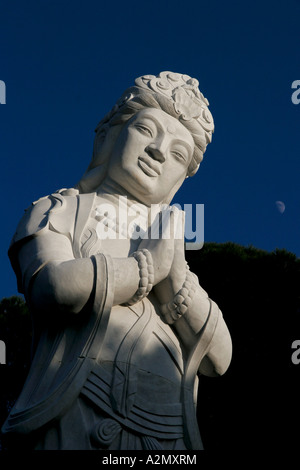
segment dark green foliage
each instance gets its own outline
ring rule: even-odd
[[[0,365],[0,427],[19,394],[25,381],[29,369],[32,331],[32,327],[30,315],[26,304],[22,298],[17,296],[2,299],[0,303],[0,339],[6,344],[6,365]],[[0,450],[1,448],[1,440],[0,442]]]

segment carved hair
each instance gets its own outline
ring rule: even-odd
[[[187,171],[187,176],[193,176],[197,171],[203,158],[207,146],[211,141],[214,128],[214,124],[212,116],[208,108],[208,102],[198,88],[199,84],[197,80],[185,75],[169,72],[161,72],[157,77],[153,75],[147,75],[137,78],[134,86],[126,90],[118,101],[108,114],[101,120],[95,130],[97,140],[104,139],[109,129],[114,126],[124,124],[139,111],[145,108],[153,108],[160,109],[180,121],[187,129],[191,134],[194,140],[195,146],[193,157]],[[96,166],[103,165],[103,174],[108,162],[104,161],[96,162],[92,160],[87,172],[80,182],[78,187],[85,192],[86,180],[88,175]],[[98,186],[101,182],[102,181],[98,181]]]

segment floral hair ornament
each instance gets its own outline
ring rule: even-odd
[[[178,117],[186,121],[193,119],[197,119],[204,129],[212,132],[214,128],[213,118],[208,108],[209,103],[208,101],[199,90],[199,84],[198,80],[187,75],[169,72],[161,72],[157,77],[153,75],[147,75],[140,77],[135,80],[135,84],[139,87],[152,90],[153,91],[164,95],[173,100],[173,105]]]

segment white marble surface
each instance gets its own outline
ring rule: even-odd
[[[199,91],[197,81],[185,75],[164,72],[158,76],[141,76],[97,126],[92,162],[75,188],[61,190],[34,203],[26,212],[18,227],[10,248],[10,255],[20,286],[32,311],[36,330],[40,338],[29,376],[22,392],[4,427],[5,432],[23,433],[30,437],[32,448],[53,449],[126,449],[130,448],[169,449],[174,445],[179,449],[202,449],[195,411],[195,399],[197,387],[197,372],[212,376],[223,374],[231,361],[231,339],[221,312],[200,285],[196,276],[189,272],[184,255],[184,213],[170,205],[174,195],[189,176],[196,174],[213,131],[213,120],[208,108],[208,102]]]

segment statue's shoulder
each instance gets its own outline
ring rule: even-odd
[[[27,208],[17,227],[16,231],[11,242],[12,245],[25,238],[34,236],[43,230],[47,228],[49,222],[50,214],[59,226],[60,224],[63,232],[68,219],[74,217],[77,205],[76,197],[80,192],[76,189],[72,188],[70,189],[62,189],[47,196],[42,197],[36,201],[35,201]]]

